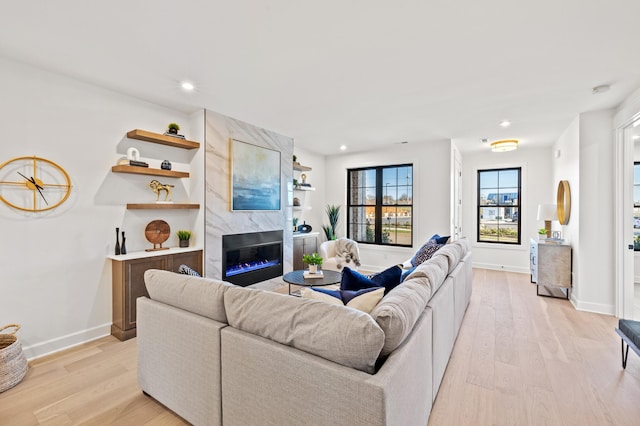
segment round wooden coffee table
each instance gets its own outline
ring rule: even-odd
[[[341,273],[330,270],[322,270],[323,276],[322,278],[304,278],[304,270],[296,270],[285,274],[284,273],[283,280],[288,283],[289,287],[288,293],[291,295],[291,285],[306,286],[306,287],[317,286],[325,286],[340,283],[341,279]]]

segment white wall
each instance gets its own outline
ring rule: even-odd
[[[604,110],[579,114],[567,128],[554,146],[554,152],[560,149],[560,157],[553,160],[554,191],[560,180],[568,180],[571,190],[571,211],[569,224],[562,226],[554,222],[554,229],[561,229],[565,240],[573,247],[573,285],[571,300],[577,309],[609,314],[615,313],[614,257],[613,248],[614,218],[612,209],[614,193],[613,155],[614,151],[613,110]]]
[[[360,244],[360,254],[363,270],[379,270],[404,261],[413,255],[416,249],[422,245],[431,235],[438,233],[442,235],[448,233],[450,228],[450,215],[451,143],[448,139],[418,143],[412,143],[404,145],[396,145],[388,149],[331,156],[326,156],[325,179],[325,204],[343,205],[337,236],[346,236],[346,170],[352,168],[409,163],[413,163],[414,194],[413,248],[379,246]]]
[[[484,152],[462,155],[463,185],[463,234],[469,239],[473,252],[473,262],[475,267],[511,271],[529,274],[529,238],[537,238],[537,229],[544,227],[544,223],[536,221],[538,204],[555,203],[555,191],[552,191],[550,168],[551,148],[527,148],[521,146],[518,150],[500,153],[494,153],[488,148]],[[477,242],[477,170],[510,167],[522,167],[521,183],[522,187],[520,220],[521,224],[521,245],[506,245]]]
[[[135,128],[162,132],[172,120],[182,125],[181,132],[191,138],[200,138],[202,132],[191,127],[201,121],[202,112],[191,117],[182,113],[55,74],[0,58],[0,115],[4,124],[0,146],[0,163],[17,156],[36,155],[56,161],[67,170],[74,185],[71,198],[55,211],[37,214],[19,213],[0,202],[1,268],[0,324],[21,323],[23,327],[19,334],[27,357],[38,356],[109,333],[111,321],[111,262],[105,257],[114,250],[115,226],[126,231],[129,252],[150,247],[144,236],[144,226],[153,219],[165,219],[174,231],[180,228],[193,229],[196,244],[203,244],[204,227],[200,211],[186,213],[125,210],[126,202],[151,202],[156,196],[146,187],[151,179],[139,176],[110,173],[110,169],[131,145],[137,147],[143,158],[156,168],[164,158],[172,160],[175,170],[183,170],[191,164],[196,175],[201,174],[203,156],[201,152],[188,152],[126,139],[126,132]],[[184,180],[175,180],[174,201],[203,202],[202,185]],[[177,246],[177,238],[173,234],[165,245]]]

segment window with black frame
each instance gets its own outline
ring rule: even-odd
[[[521,168],[513,168],[478,170],[477,213],[478,217],[477,242],[508,244],[520,244],[521,238],[520,226],[521,220]]]
[[[402,165],[382,166],[353,169],[348,169],[347,198],[347,237],[361,243],[400,246],[412,246],[413,190],[413,183],[412,164],[402,164]]]

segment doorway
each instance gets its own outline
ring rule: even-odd
[[[616,314],[620,318],[640,320],[640,165],[636,167],[635,162],[640,162],[640,111],[617,127],[616,144],[616,198],[615,203],[617,207],[615,215],[616,243],[615,249],[616,255],[615,271],[616,277],[616,301],[617,305]]]

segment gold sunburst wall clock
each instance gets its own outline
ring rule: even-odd
[[[1,164],[0,165],[0,201],[12,208],[28,212],[43,212],[57,208],[69,198],[72,186],[69,174],[58,164],[45,158],[34,156],[15,157]]]

